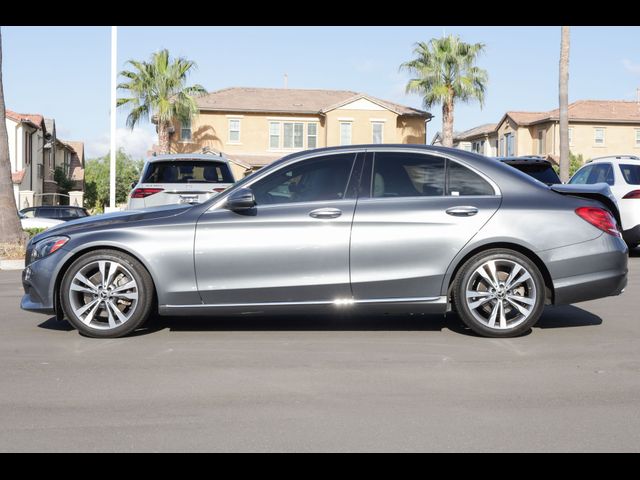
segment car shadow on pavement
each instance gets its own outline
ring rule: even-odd
[[[438,331],[449,330],[462,335],[478,336],[465,325],[455,312],[445,315],[407,314],[365,315],[367,314],[337,315],[317,314],[287,315],[268,315],[205,317],[166,317],[152,316],[144,326],[128,336],[138,336],[166,330],[173,332],[195,332],[268,331]],[[555,307],[546,307],[542,316],[534,328],[547,329],[601,325],[601,318],[581,308],[570,305]],[[42,329],[61,331],[71,331],[75,329],[66,321],[58,321],[54,316],[38,325]],[[522,336],[528,335],[532,331],[527,331]]]

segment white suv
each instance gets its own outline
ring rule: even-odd
[[[628,155],[618,155],[597,158],[583,166],[575,173],[569,181],[570,184],[585,184],[604,183],[608,184],[616,199],[620,213],[624,239],[631,248],[640,244],[640,157]]]
[[[235,180],[227,159],[223,156],[211,154],[173,154],[155,156],[148,159],[143,169],[140,180],[129,195],[128,209],[136,209],[173,204],[185,204],[200,203],[220,193],[233,184]]]

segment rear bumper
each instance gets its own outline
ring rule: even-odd
[[[548,269],[554,285],[554,304],[565,304],[576,303],[621,294],[626,286],[628,270],[628,248],[623,240],[604,233],[599,237],[590,241],[564,247],[541,252],[541,257]]]
[[[636,225],[636,226],[630,229],[622,231],[623,238],[627,244],[632,245],[637,245],[640,241],[640,225]]]

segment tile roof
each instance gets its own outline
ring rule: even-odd
[[[598,121],[620,123],[640,123],[640,103],[633,101],[603,100],[578,100],[568,105],[569,121]],[[559,109],[555,109],[547,112],[524,112],[510,111],[505,114],[509,116],[519,125],[529,125],[546,121],[553,121],[559,119]]]
[[[319,114],[346,103],[362,98],[367,98],[401,115],[416,115],[431,116],[427,112],[373,97],[353,91],[341,90],[267,88],[232,87],[206,94],[195,98],[196,103],[201,110],[252,112],[290,113],[305,114]]]
[[[495,131],[497,124],[493,123],[487,123],[462,132],[457,132],[454,136],[454,140],[461,140],[491,133]]]
[[[43,128],[44,124],[44,117],[40,114],[30,114],[18,113],[8,109],[5,109],[5,116],[10,119],[16,122],[23,122],[30,123],[38,128]]]

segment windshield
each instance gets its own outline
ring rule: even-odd
[[[509,164],[513,167],[546,184],[557,184],[561,183],[560,179],[550,164],[544,163],[537,163],[527,164],[521,163],[519,164]]]
[[[228,165],[222,162],[181,160],[173,161],[163,161],[151,162],[147,165],[142,179],[142,183],[234,183],[233,176]]]
[[[627,184],[634,185],[640,185],[640,165],[630,164],[621,164],[620,169]]]

